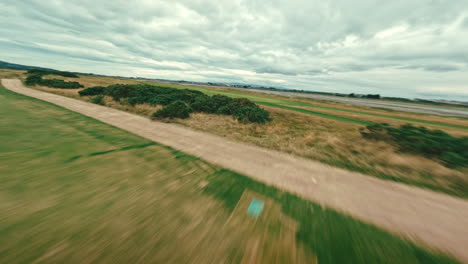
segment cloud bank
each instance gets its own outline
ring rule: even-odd
[[[395,1],[360,0],[352,1],[328,0],[272,0],[268,1],[250,0],[217,1],[199,0],[139,0],[135,1],[71,0],[40,1],[36,0],[2,0],[0,22],[0,59],[11,62],[49,67],[65,70],[115,75],[184,80],[222,82],[239,82],[308,90],[348,93],[377,93],[390,96],[468,100],[468,0],[417,0]]]

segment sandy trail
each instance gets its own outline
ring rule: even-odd
[[[17,93],[40,99],[85,115],[157,142],[199,157],[207,161],[249,176],[264,183],[276,186],[310,200],[346,213],[356,218],[415,240],[421,241],[427,245],[449,252],[459,259],[468,263],[468,200],[371,177],[328,166],[317,162],[275,151],[228,140],[224,138],[190,129],[179,125],[151,121],[147,118],[114,109],[24,87],[20,81],[3,79],[2,83],[4,87]]]

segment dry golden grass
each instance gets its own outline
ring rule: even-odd
[[[105,95],[104,100],[104,104],[109,107],[115,108],[121,110],[131,112],[136,114],[145,116],[149,116],[156,111],[162,108],[162,106],[152,106],[148,104],[139,104],[134,106],[127,104],[122,100],[122,102],[118,102],[114,100],[110,97]]]
[[[7,79],[17,78],[18,79],[22,79],[26,78],[25,71],[19,70],[1,69],[0,70],[0,79],[4,78]]]
[[[83,89],[68,89],[54,88],[50,88],[50,87],[35,85],[37,86],[30,86],[30,88],[33,88],[42,91],[56,94],[74,98],[79,99],[80,99],[79,93],[77,92]]]
[[[78,82],[84,86],[84,88],[78,89],[70,89],[52,88],[44,86],[37,86],[30,87],[39,90],[56,94],[70,97],[78,99],[83,99],[78,92],[84,89],[95,86],[107,86],[115,84],[135,84],[139,83],[138,81],[118,78],[114,77],[96,76],[80,75],[79,74],[80,78],[71,78],[55,75],[48,75],[43,77],[46,79],[59,79],[74,82]],[[113,107],[118,108],[122,110],[128,110],[124,107],[117,107],[118,104],[113,104]],[[86,98],[87,101],[90,98]],[[109,100],[106,100],[109,104]]]
[[[96,86],[108,86],[114,84],[134,84],[139,83],[138,81],[134,80],[127,79],[114,77],[98,76],[84,75],[79,75],[79,78],[71,78],[55,75],[48,75],[43,77],[46,79],[59,79],[67,81],[75,81],[85,86],[85,88]]]

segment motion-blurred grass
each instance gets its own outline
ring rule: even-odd
[[[259,263],[291,263],[295,262],[344,263],[456,263],[451,259],[440,254],[431,253],[379,229],[252,180],[246,177],[217,167],[200,160],[83,116],[38,100],[15,94],[0,87],[0,257],[0,263],[72,263],[95,262],[130,263],[240,263],[246,253],[252,255],[251,241],[262,241],[262,245],[271,249],[295,246],[281,252],[300,252],[295,254],[256,256]],[[267,215],[271,218],[279,218],[273,225],[232,214],[234,208],[246,190],[271,199],[280,207],[282,216],[274,212]],[[294,231],[296,243],[279,244],[278,235]],[[297,230],[285,223],[284,216],[297,221]]]

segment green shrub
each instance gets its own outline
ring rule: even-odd
[[[105,104],[104,100],[104,96],[102,95],[97,95],[93,97],[90,100],[92,103],[100,105],[104,105]]]
[[[253,122],[262,124],[267,122],[271,120],[270,115],[269,117],[269,112],[261,108],[253,102],[245,98],[239,98],[227,100],[224,97],[224,99],[227,104],[221,106],[217,109],[216,113],[235,116],[234,117],[238,120],[242,122]]]
[[[376,99],[380,99],[380,95],[378,94],[368,94],[364,96],[365,98]]]
[[[191,105],[193,111],[198,112],[211,113],[215,113],[217,110],[215,101],[210,97],[205,95],[203,96],[197,96],[194,101]]]
[[[118,84],[105,87],[92,87],[79,92],[80,96],[99,95],[104,95],[111,96],[114,100],[119,101],[126,98],[126,102],[131,105],[142,104],[159,105],[168,106],[176,102],[181,102],[191,109],[190,111],[218,114],[232,115],[238,120],[244,122],[251,122],[264,123],[270,120],[269,113],[248,99],[242,98],[238,98],[234,99],[223,95],[214,95],[210,97],[199,91],[186,89],[182,90],[173,88],[156,86],[144,84],[137,84],[133,85],[125,84]],[[162,115],[168,115],[167,117],[172,117],[166,111],[161,109],[157,117],[166,117]]]
[[[214,105],[214,108],[218,110],[219,109],[222,107],[227,105],[231,103],[234,99],[223,95],[214,95],[211,97]]]
[[[240,111],[242,108],[247,107],[258,107],[255,103],[245,98],[234,98],[236,99],[231,99],[228,103],[218,108],[217,113],[228,115],[236,115],[236,112]]]
[[[41,85],[56,88],[71,89],[75,89],[84,87],[84,86],[77,82],[67,82],[63,80],[55,79],[43,79],[42,76],[49,74],[55,74],[70,77],[74,75],[74,74],[65,72],[60,72],[40,70],[30,70],[27,72],[29,76],[26,78],[25,83],[27,85]],[[78,76],[75,75],[77,78]]]
[[[50,75],[56,75],[73,78],[79,78],[79,76],[73,73],[69,72],[60,71],[46,70],[36,69],[32,69],[27,71],[27,74],[32,74],[41,76]]]
[[[236,119],[242,122],[250,122],[263,124],[271,120],[270,115],[269,117],[269,112],[255,105],[256,106],[245,106],[241,107],[234,112],[233,114]]]
[[[143,97],[131,97],[127,99],[127,103],[133,106],[137,104],[142,104],[146,102],[146,99]]]
[[[173,118],[179,118],[184,119],[189,118],[190,114],[193,110],[182,101],[179,100],[171,103],[159,110],[154,113],[153,112],[152,119],[168,118],[172,119]]]
[[[71,89],[76,89],[84,87],[84,86],[77,82],[67,82],[63,80],[55,79],[43,79],[37,84],[54,88]]]
[[[137,92],[131,85],[126,85],[119,84],[115,85],[110,85],[106,90],[106,95],[107,95],[111,96],[114,100],[118,101],[122,98],[124,98],[135,97]]]
[[[155,105],[162,105],[164,106],[169,104],[172,102],[174,102],[170,95],[164,94],[160,94],[162,95],[155,95],[151,97],[147,98],[149,99],[149,104],[154,106]]]
[[[366,127],[366,129],[361,129],[361,133],[363,137],[374,140],[383,140],[396,145],[400,151],[419,154],[442,161],[448,167],[468,167],[468,137],[454,137],[440,130],[431,130],[424,127],[417,127],[410,124],[403,125],[398,128],[385,124],[373,124]]]
[[[91,87],[80,91],[78,92],[80,96],[85,96],[100,95],[104,95],[106,88],[107,87],[98,86],[94,86],[96,87]]]
[[[375,140],[380,140],[387,141],[391,140],[391,137],[388,132],[389,129],[392,129],[392,127],[385,123],[381,123],[381,124],[376,123],[367,126],[364,128],[365,127],[360,128],[360,132],[362,136],[368,139]]]
[[[39,84],[42,80],[42,79],[41,75],[35,74],[31,74],[33,75],[30,75],[26,78],[25,83],[27,85],[34,85]]]

